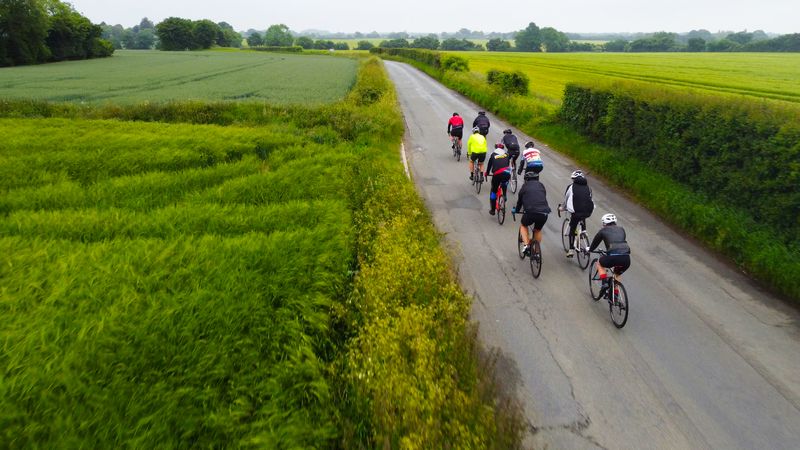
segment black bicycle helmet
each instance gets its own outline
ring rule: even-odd
[[[512,130],[511,129],[507,129],[502,132],[505,134],[512,134]]]
[[[454,117],[459,115],[458,114],[457,112],[456,112],[454,112],[452,116]]]
[[[480,115],[484,115],[486,114],[485,111],[479,111],[478,114]]]
[[[539,173],[531,171],[526,171],[524,175],[524,179],[527,180],[538,180],[539,177]]]
[[[534,143],[533,141],[529,141],[525,144],[525,148],[534,148]]]

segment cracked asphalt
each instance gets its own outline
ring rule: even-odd
[[[593,302],[589,296],[587,271],[581,271],[575,261],[565,258],[560,241],[561,220],[553,212],[544,229],[542,275],[533,280],[527,261],[519,260],[516,247],[517,225],[509,216],[502,227],[488,212],[488,184],[478,197],[469,183],[467,162],[452,160],[445,125],[453,112],[459,112],[470,125],[480,107],[408,65],[386,61],[387,70],[395,84],[406,122],[405,148],[415,183],[453,255],[463,288],[475,297],[471,318],[480,324],[480,339],[486,347],[501,353],[501,377],[523,403],[530,430],[524,443],[531,448],[608,449],[687,448],[800,449],[800,315],[692,241],[685,238],[638,205],[588,174],[596,204],[595,215],[587,221],[591,236],[597,231],[601,214],[614,211],[629,234],[633,265],[623,278],[632,303],[628,325],[620,331],[611,323],[606,302]],[[542,145],[545,168],[542,177],[552,209],[560,202],[575,163]],[[498,142],[507,124],[491,115],[490,143]],[[530,138],[514,129],[522,143]],[[517,200],[510,194],[509,205]]]

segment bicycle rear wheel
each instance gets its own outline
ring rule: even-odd
[[[474,177],[475,177],[476,183],[475,181],[476,193],[480,194],[482,182],[481,177],[481,172],[476,170]]]
[[[456,156],[457,163],[458,162],[460,162],[461,152],[461,145],[457,145]]]
[[[616,292],[612,292],[611,299],[609,302],[610,315],[612,321],[617,328],[623,328],[627,322],[629,310],[629,303],[627,293],[623,284],[619,282],[615,282],[614,284]]]
[[[588,267],[590,258],[590,253],[586,250],[589,246],[588,237],[584,234],[580,234],[578,242],[579,247],[576,251],[576,255],[579,267],[584,270]]]
[[[505,199],[501,192],[497,200],[497,209],[496,214],[499,225],[503,225],[505,219],[506,209]]]
[[[538,241],[532,240],[531,243],[531,252],[530,261],[531,271],[534,278],[538,278],[540,276],[542,267],[542,258],[540,245]]]
[[[525,245],[520,231],[518,229],[518,250],[519,258],[524,260],[525,256],[524,249]]]
[[[512,173],[512,177],[509,184],[510,185],[510,189],[512,193],[516,193],[517,189],[517,175],[515,169]]]
[[[599,273],[597,269],[598,258],[594,258],[590,263],[591,267],[589,278],[589,284],[591,296],[594,301],[598,301],[601,296],[601,292],[602,282],[599,277]]]
[[[569,218],[565,218],[562,224],[561,237],[562,242],[562,246],[565,252],[569,250],[569,238],[570,240],[569,231],[569,224],[570,220]]]

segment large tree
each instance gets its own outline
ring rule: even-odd
[[[170,17],[156,25],[156,33],[160,42],[160,48],[163,50],[177,50],[196,49],[193,36],[193,24],[191,20],[174,17]]]
[[[541,44],[542,44],[539,27],[531,21],[525,29],[518,32],[515,37],[515,43],[516,47],[519,51],[534,52],[541,52]]]
[[[411,44],[411,48],[418,48],[434,50],[438,49],[440,45],[440,42],[438,38],[435,34],[429,34],[429,35],[421,37],[416,38]]]
[[[541,42],[547,52],[564,52],[568,50],[570,41],[566,34],[550,27],[545,27],[540,30],[540,36]]]
[[[216,43],[218,34],[221,32],[220,28],[217,24],[210,20],[205,19],[205,20],[194,21],[192,33],[195,46],[194,48],[207,49],[212,47]]]
[[[49,51],[45,43],[48,30],[48,20],[46,11],[42,3],[36,0],[1,0],[0,5],[0,66],[38,63],[47,60],[49,56]]]
[[[283,47],[287,47],[293,44],[294,39],[290,32],[288,27],[284,24],[274,24],[268,28],[264,36],[264,45],[268,46]]]

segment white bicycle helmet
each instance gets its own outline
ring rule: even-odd
[[[580,170],[574,170],[571,175],[571,179],[582,178],[584,177],[584,173]]]
[[[603,225],[607,225],[618,222],[616,217],[615,214],[609,213],[604,215],[603,215],[601,219]]]
[[[479,131],[480,131],[478,127],[473,127],[472,131],[473,135],[475,133],[479,133]]]

